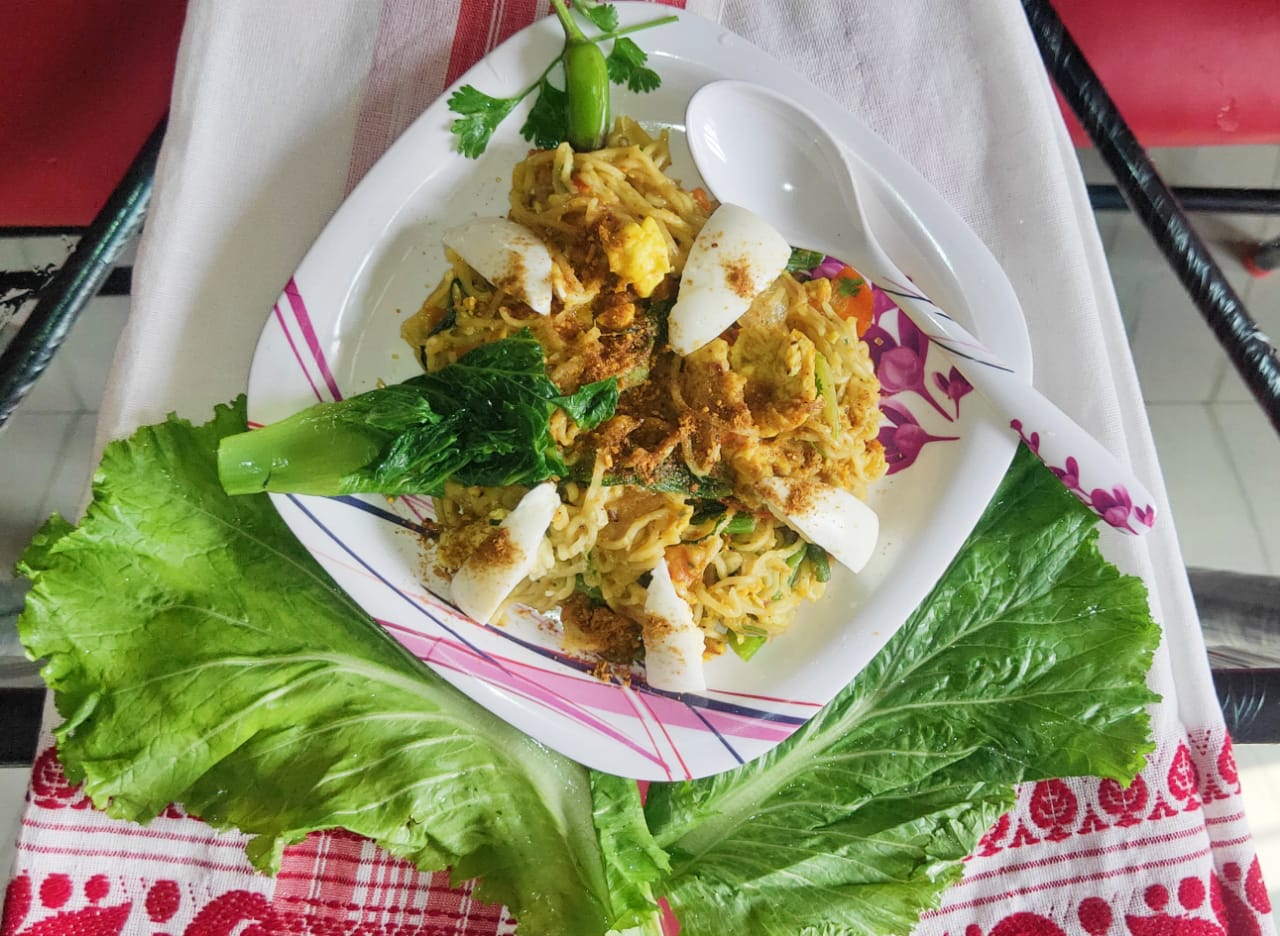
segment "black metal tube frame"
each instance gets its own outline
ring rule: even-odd
[[[1215,670],[1212,677],[1228,730],[1234,742],[1240,744],[1276,744],[1280,739],[1280,669],[1237,669]],[[0,688],[0,766],[28,766],[34,761],[46,690],[39,688]]]
[[[1258,327],[1191,224],[1176,197],[1162,179],[1048,0],[1022,0],[1023,8],[1048,71],[1114,176],[1128,205],[1146,227],[1271,422],[1280,434],[1280,359],[1267,337]]]
[[[45,274],[38,271],[0,271],[0,300],[12,290],[28,292],[35,294],[46,288],[46,283],[53,274]],[[132,286],[132,267],[116,267],[111,270],[98,291],[97,295],[112,296],[130,295]]]
[[[163,118],[150,135],[122,181],[93,222],[86,230],[67,260],[43,287],[30,314],[0,355],[0,426],[4,425],[14,410],[46,368],[88,302],[101,288],[110,275],[116,259],[140,228],[149,205],[158,154],[166,126]]]
[[[1280,214],[1280,189],[1172,186],[1171,191],[1184,211],[1238,214]],[[1129,207],[1119,186],[1090,183],[1087,187],[1091,207],[1096,211],[1127,211]]]
[[[1233,742],[1274,744],[1280,741],[1280,668],[1248,668],[1244,669],[1222,669],[1213,671],[1215,689]]]

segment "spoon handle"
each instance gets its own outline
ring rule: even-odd
[[[1014,370],[913,287],[892,292],[894,300],[920,326],[926,326],[925,336],[951,358],[966,379],[1001,413],[1009,419],[1009,425],[1077,498],[1113,527],[1131,534],[1145,534],[1156,522],[1154,498],[1132,471],[1050,400],[1034,388],[1026,377]]]

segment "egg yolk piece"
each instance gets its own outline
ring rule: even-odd
[[[648,298],[672,269],[667,244],[655,219],[647,216],[640,225],[634,222],[626,224],[605,246],[610,270],[624,282],[632,285],[640,298]]]

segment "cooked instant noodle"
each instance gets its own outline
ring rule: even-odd
[[[687,191],[665,173],[670,161],[666,133],[654,139],[633,121],[621,119],[602,150],[575,153],[568,145],[532,153],[514,168],[508,217],[538,235],[552,255],[552,314],[542,315],[480,276],[459,256],[448,250],[451,269],[402,331],[426,370],[438,370],[477,346],[529,329],[545,351],[548,375],[566,395],[593,381],[616,376],[621,392],[615,415],[586,432],[560,409],[552,417],[552,433],[570,470],[559,482],[560,505],[542,544],[534,570],[507,599],[542,610],[559,609],[568,649],[594,653],[611,662],[628,663],[640,655],[648,574],[664,557],[678,594],[688,603],[710,655],[731,646],[741,650],[787,629],[800,605],[821,597],[829,574],[827,556],[772,513],[757,488],[768,477],[839,487],[861,498],[886,468],[878,434],[878,384],[855,318],[844,318],[831,280],[780,275],[724,334],[685,358],[665,346],[666,321],[690,247],[715,206],[701,190]],[[465,488],[452,484],[436,503],[439,532],[437,572],[450,577],[521,498],[523,488]]]

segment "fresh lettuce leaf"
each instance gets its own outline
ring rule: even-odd
[[[994,819],[1011,804],[1013,783],[1051,777],[1091,775],[1129,781],[1140,770],[1151,747],[1146,706],[1157,698],[1144,683],[1159,636],[1140,580],[1122,575],[1099,555],[1094,517],[1024,448],[964,548],[928,598],[850,686],[786,742],[740,769],[702,781],[651,787],[645,812],[656,840],[671,855],[672,875],[658,888],[673,902],[685,936],[728,933],[906,934],[960,872],[960,863]]]
[[[613,414],[618,401],[617,381],[613,377],[583,386],[573,394],[562,395],[546,373],[543,350],[527,329],[505,339],[480,345],[446,368],[335,402],[318,404],[261,429],[229,436],[220,443],[218,466],[221,480],[228,493],[243,494],[265,491],[327,495],[359,493],[398,494],[442,494],[446,480],[482,486],[533,485],[566,472],[551,434],[549,417],[557,405],[584,427],[590,430]]]
[[[635,781],[593,771],[590,780],[594,807],[594,817],[617,928],[646,928],[661,936],[652,888],[670,869],[668,856],[655,842],[645,821],[638,788]]]
[[[520,919],[520,934],[600,934],[613,925],[656,933],[653,897],[666,896],[676,908],[685,936],[727,933],[904,934],[960,873],[960,862],[1011,801],[1015,782],[1075,774],[1131,779],[1148,749],[1145,676],[1158,637],[1139,581],[1121,575],[1098,554],[1093,517],[1026,451],[1021,452],[969,542],[921,608],[854,682],[789,741],[738,771],[689,784],[653,784],[643,812],[631,781],[590,772],[548,751],[462,696],[411,657],[335,587],[287,530],[264,496],[226,497],[218,482],[214,457],[221,438],[244,429],[243,402],[199,428],[173,418],[108,447],[95,481],[95,499],[79,528],[53,517],[24,556],[22,571],[34,580],[19,632],[31,655],[48,659],[43,671],[66,721],[58,730],[60,754],[71,778],[114,816],[144,822],[174,800],[214,824],[256,834],[250,853],[260,868],[276,867],[281,847],[314,829],[342,826],[428,868],[452,867],[455,879],[480,876],[480,899],[505,901]],[[477,382],[521,365],[507,358],[476,370]],[[391,406],[374,417],[385,424],[400,418]]]
[[[88,514],[76,530],[55,516],[20,565],[34,583],[18,628],[30,655],[48,660],[43,670],[65,722],[57,729],[58,750],[69,775],[98,806],[117,818],[146,822],[175,800],[219,828],[235,827],[256,836],[249,853],[264,871],[278,867],[282,847],[319,828],[345,827],[430,870],[451,866],[455,880],[480,877],[479,898],[509,904],[526,934],[602,934],[613,916],[593,816],[587,770],[544,748],[451,687],[395,643],[335,586],[287,529],[265,496],[228,497],[218,482],[214,459],[220,438],[245,429],[243,400],[199,428],[174,418],[106,447]]]

